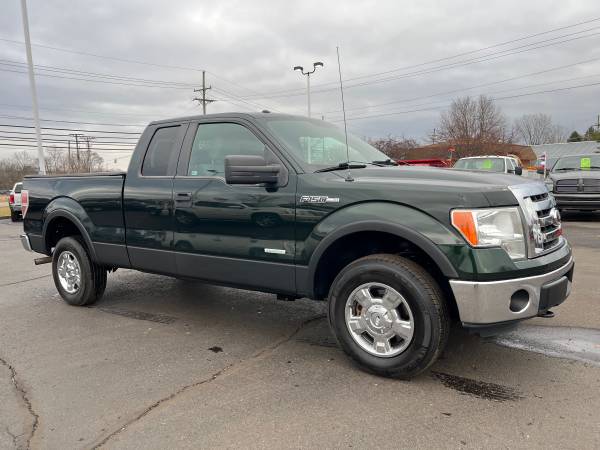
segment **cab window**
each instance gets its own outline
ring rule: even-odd
[[[142,175],[147,176],[166,176],[173,172],[178,156],[178,152],[175,146],[180,128],[180,126],[172,126],[157,129],[152,138],[145,156],[142,166]]]
[[[193,142],[187,175],[202,177],[211,176],[224,177],[224,165],[225,157],[229,155],[249,155],[266,156],[266,147],[252,132],[242,125],[231,123],[211,123],[199,125]]]

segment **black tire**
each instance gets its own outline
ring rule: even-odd
[[[17,222],[19,218],[19,213],[11,210],[11,212],[10,217],[12,222]]]
[[[83,244],[82,240],[78,237],[65,237],[59,241],[53,253],[52,270],[54,282],[57,289],[62,298],[69,304],[75,306],[83,306],[92,304],[101,298],[105,290],[107,281],[107,272],[105,268],[94,263],[91,259]],[[72,293],[67,292],[60,282],[58,271],[58,262],[62,253],[67,251],[70,252],[76,259],[80,269],[80,283],[78,289]]]
[[[413,378],[434,363],[444,349],[448,339],[450,320],[447,305],[441,290],[436,281],[422,267],[410,260],[396,255],[384,254],[377,254],[361,258],[351,263],[340,272],[332,284],[329,297],[329,319],[330,325],[342,349],[364,370],[381,376],[405,379]],[[383,357],[372,354],[361,347],[352,336],[346,324],[346,302],[353,290],[366,283],[381,283],[391,287],[403,296],[412,313],[414,328],[412,339],[404,351],[394,356]]]

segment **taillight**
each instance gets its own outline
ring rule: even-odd
[[[28,196],[28,191],[26,190],[22,190],[21,193],[21,213],[23,218],[25,218],[28,208],[29,199]]]
[[[9,198],[9,204],[14,204],[14,193],[10,193]]]

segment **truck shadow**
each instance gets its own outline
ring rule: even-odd
[[[278,301],[274,295],[222,287],[133,272],[125,270],[118,283],[110,283],[105,296],[94,308],[132,320],[145,320],[192,331],[197,328],[202,330],[213,329],[215,335],[236,333],[251,338],[256,335],[257,340],[276,333],[292,335],[305,320],[320,316],[324,318],[311,322],[294,335],[292,341],[305,349],[301,352],[314,354],[317,358],[326,353],[330,359],[334,355],[337,363],[351,370],[359,370],[343,354],[331,332],[326,317],[326,303],[303,299],[292,302]],[[443,354],[428,372],[413,381],[420,382],[433,378],[441,384],[464,394],[477,396],[491,400],[519,400],[524,394],[515,387],[507,386],[506,391],[501,388],[507,380],[514,380],[516,373],[524,384],[532,383],[542,370],[550,378],[556,359],[518,349],[501,347],[492,340],[469,334],[459,326],[454,325],[452,329],[448,344]]]

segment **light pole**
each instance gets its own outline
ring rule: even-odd
[[[21,0],[22,19],[24,32],[26,52],[28,64],[28,71],[30,84],[32,104],[33,114],[37,144],[39,167],[39,174],[46,175],[44,149],[43,151],[41,132],[38,106],[32,55],[27,11],[26,0]]]
[[[308,117],[311,118],[311,108],[310,85],[310,75],[314,73],[317,67],[322,67],[325,65],[321,62],[318,61],[313,63],[313,67],[312,71],[307,71],[305,72],[303,66],[296,66],[292,69],[295,71],[300,71],[303,76],[304,74],[307,78],[307,93],[308,113]]]

